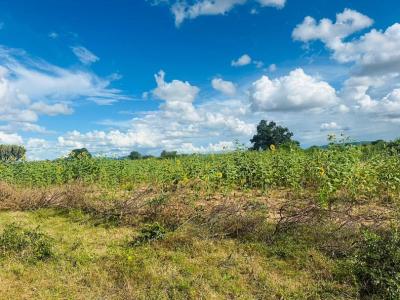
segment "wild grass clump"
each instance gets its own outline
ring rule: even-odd
[[[53,249],[53,241],[49,236],[37,229],[24,228],[13,223],[5,226],[4,230],[0,235],[0,257],[13,256],[30,262],[43,261],[49,259],[54,256]]]

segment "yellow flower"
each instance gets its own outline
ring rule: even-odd
[[[217,172],[216,175],[217,178],[222,178],[223,176],[224,175],[220,172]]]
[[[325,169],[322,167],[320,167],[320,175],[323,176],[325,175]]]
[[[276,149],[276,146],[273,144],[270,145],[270,150],[273,151],[277,150]]]

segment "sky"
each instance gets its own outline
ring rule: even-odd
[[[85,147],[96,155],[120,157],[134,150],[146,154],[158,155],[162,150],[174,150],[183,153],[211,153],[231,150],[239,143],[248,145],[261,119],[272,121],[289,128],[303,147],[326,144],[328,134],[344,135],[355,141],[398,138],[400,133],[400,4],[395,0],[357,0],[87,0],[81,1],[59,0],[0,0],[0,143],[25,145],[29,160],[52,159],[65,155],[73,149]]]

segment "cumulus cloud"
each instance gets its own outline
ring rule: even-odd
[[[175,116],[179,115],[184,117],[188,120],[193,121],[197,120],[199,117],[193,105],[193,103],[198,94],[200,90],[197,86],[193,86],[189,83],[178,80],[174,80],[169,83],[165,81],[165,71],[161,71],[155,75],[155,79],[157,84],[157,88],[153,90],[153,94],[156,98],[166,101],[162,107],[165,112],[171,116]]]
[[[235,84],[229,81],[226,81],[221,78],[214,78],[211,83],[212,83],[212,87],[216,90],[226,95],[230,95],[231,96],[235,94],[236,93],[236,89]]]
[[[231,65],[235,67],[239,67],[248,65],[252,63],[252,59],[248,54],[244,54],[236,60],[233,60],[231,63]]]
[[[228,142],[220,143],[222,138],[234,140],[239,137],[248,136],[254,132],[255,126],[253,122],[247,122],[245,118],[248,111],[247,104],[239,100],[209,100],[196,105],[195,101],[198,96],[200,89],[186,81],[176,80],[166,81],[166,74],[161,70],[155,77],[156,87],[152,92],[153,96],[163,101],[159,110],[143,112],[140,116],[127,121],[122,124],[117,122],[111,123],[107,122],[114,127],[118,125],[122,129],[106,131],[92,131],[84,133],[73,131],[58,137],[58,146],[70,149],[78,147],[84,147],[99,152],[108,152],[113,149],[119,153],[133,148],[144,149],[151,151],[166,149],[177,150],[185,153],[189,151],[197,152],[220,151],[226,146],[231,146]]]
[[[351,36],[374,25],[372,19],[354,10],[346,9],[341,13],[337,14],[335,23],[328,19],[323,19],[318,22],[313,17],[306,17],[304,21],[293,30],[293,39],[305,42],[316,40],[321,40],[331,52],[334,59],[339,63],[351,64],[351,76],[345,81],[340,93],[343,103],[339,107],[340,112],[352,112],[356,114],[367,114],[383,120],[390,121],[399,120],[400,114],[398,80],[400,80],[400,24],[396,23],[383,30],[372,29],[368,32],[350,39]]]
[[[345,9],[343,12],[336,15],[336,22],[334,23],[330,20],[325,18],[317,22],[312,16],[307,16],[301,24],[297,25],[292,34],[294,39],[299,41],[308,42],[314,40],[322,40],[329,47],[333,49],[340,47],[343,39],[358,31],[369,27],[373,24],[373,20],[366,16],[356,11],[349,9]]]
[[[174,16],[175,20],[175,24],[178,28],[186,19],[194,19],[200,16],[213,15],[225,15],[230,11],[237,6],[242,5],[248,2],[254,2],[258,3],[261,7],[267,7],[284,8],[286,0],[197,0],[193,3],[189,3],[185,1],[176,1],[171,7],[171,11]],[[160,1],[154,2],[153,0],[153,4],[165,3],[167,1]]]
[[[355,63],[357,68],[354,72],[364,75],[381,75],[390,72],[398,72],[400,65],[400,54],[398,50],[400,47],[400,23],[393,24],[383,31],[374,29],[356,38],[346,41],[348,37],[362,30],[372,26],[374,20],[354,10],[346,9],[343,12],[337,15],[335,23],[328,19],[322,19],[319,23],[313,18],[309,16],[293,30],[293,38],[300,41],[307,42],[315,40],[320,40],[332,51],[334,59],[341,63]]]
[[[5,133],[0,131],[0,144],[14,144],[21,145],[23,144],[23,140],[22,137],[17,134],[12,133],[14,134]]]
[[[71,108],[67,105],[63,103],[49,104],[40,101],[31,105],[31,109],[41,114],[50,115],[48,116],[64,115],[68,115],[73,113],[73,109]]]
[[[93,131],[85,133],[81,133],[75,130],[59,137],[58,140],[59,145],[64,147],[75,148],[87,147],[96,150],[103,148],[107,149],[115,147],[125,149],[137,146],[144,147],[155,147],[158,143],[158,138],[151,129],[145,126],[138,126],[135,131],[131,130],[126,132],[122,132],[118,130],[113,130],[109,132],[99,131]]]
[[[46,148],[50,147],[50,143],[47,141],[43,139],[37,138],[31,138],[27,141],[26,145],[28,149]]]
[[[88,65],[92,64],[98,61],[99,61],[99,57],[98,57],[89,50],[86,48],[82,46],[75,46],[70,48],[72,49],[72,50],[75,55],[83,64]]]
[[[326,123],[322,123],[320,127],[320,130],[323,131],[335,131],[346,130],[348,129],[340,125],[335,122],[328,122]]]
[[[335,89],[326,82],[318,79],[306,74],[302,69],[297,69],[290,72],[289,75],[271,80],[268,76],[263,76],[258,80],[253,83],[250,89],[250,101],[254,110],[265,111],[295,111],[319,108],[325,108],[336,104],[338,100]]]

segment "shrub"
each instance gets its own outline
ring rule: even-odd
[[[37,229],[25,229],[13,223],[14,224],[8,224],[0,235],[0,256],[12,255],[30,261],[45,260],[53,257],[52,242],[51,238]]]
[[[364,233],[362,242],[355,256],[355,266],[354,270],[356,279],[359,285],[361,299],[378,297],[380,299],[400,299],[400,236],[398,230],[392,232],[380,235],[369,232]]]
[[[147,224],[143,227],[142,228],[138,237],[134,239],[134,241],[130,243],[131,246],[135,246],[140,245],[145,243],[149,243],[153,241],[162,239],[164,238],[166,233],[166,229],[160,224],[156,222],[157,223]]]

